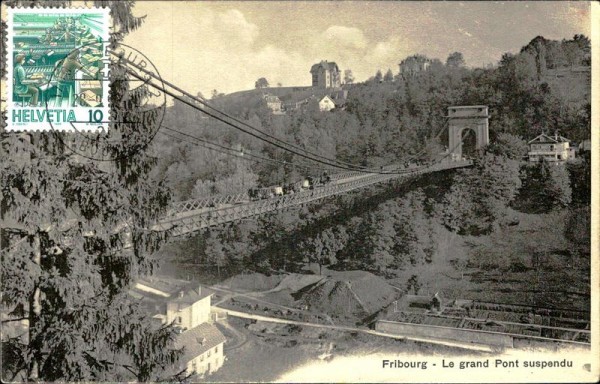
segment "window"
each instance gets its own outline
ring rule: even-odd
[[[215,348],[215,353],[219,352],[218,351],[218,344]]]
[[[177,324],[182,324],[182,318],[183,317],[179,316],[177,318]]]
[[[199,359],[201,362],[204,361],[204,354],[200,355],[200,358]]]
[[[211,355],[211,351],[210,349],[207,353],[207,357],[210,357]]]

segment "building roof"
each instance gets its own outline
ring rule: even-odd
[[[182,358],[182,362],[187,362],[202,354],[220,344],[226,342],[226,338],[215,325],[208,323],[203,323],[195,327],[180,334],[177,338],[174,346],[178,349],[184,347],[184,355]]]
[[[570,140],[558,135],[550,136],[543,133],[528,142],[528,144],[539,143],[559,143],[570,142]]]
[[[198,283],[177,279],[161,277],[149,277],[147,278],[138,280],[134,286],[129,292],[131,296],[144,302],[151,302],[158,303],[171,302],[187,304],[192,304],[213,294],[208,290],[202,289]]]
[[[469,105],[467,106],[452,106],[447,108],[452,109],[464,109],[481,108],[488,108],[488,106],[486,105]]]
[[[319,101],[320,102],[325,101],[323,100],[328,99],[330,101],[334,104],[335,104],[334,100],[328,95],[326,95],[322,97]]]
[[[319,63],[315,64],[312,66],[310,71],[311,73],[317,71],[321,69],[323,69],[331,71],[335,71],[339,72],[339,68],[335,62],[329,62],[325,60],[326,61],[322,61]]]

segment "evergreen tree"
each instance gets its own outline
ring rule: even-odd
[[[353,84],[354,80],[354,76],[353,75],[352,70],[348,69],[346,70],[344,70],[344,83],[347,84]]]
[[[383,78],[384,81],[387,82],[392,82],[394,79],[393,73],[392,73],[391,69],[388,69],[386,73]]]
[[[374,80],[377,83],[381,83],[383,80],[383,75],[380,69],[376,73]]]
[[[120,140],[106,140],[107,150],[113,161],[98,162],[75,154],[64,145],[67,135],[51,132],[1,133],[1,165],[3,244],[1,269],[2,307],[9,317],[3,321],[3,353],[2,376],[3,380],[82,381],[132,381],[166,380],[162,372],[173,367],[181,353],[171,347],[176,334],[172,326],[155,326],[127,293],[135,277],[152,273],[156,263],[149,257],[166,239],[165,233],[150,231],[151,226],[164,212],[169,200],[168,189],[146,177],[156,162],[139,144],[150,140],[151,130],[139,124],[114,123],[109,130],[108,137]],[[143,112],[135,106],[141,105],[148,89],[143,87],[130,92],[123,67],[114,64],[111,68],[111,107],[115,115],[139,118],[145,112],[144,121],[154,125],[158,116],[157,110]],[[142,24],[142,19],[132,16],[133,1],[95,1],[96,5],[110,7],[115,29],[111,37],[113,45]],[[19,322],[23,325],[21,333],[9,333],[10,328]],[[132,244],[124,250],[122,244]]]

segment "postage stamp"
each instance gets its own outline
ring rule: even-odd
[[[7,78],[6,91],[7,131],[47,130],[70,131],[95,131],[109,120],[109,99],[108,62],[105,47],[109,39],[110,10],[101,8],[17,8],[8,10],[7,51]]]

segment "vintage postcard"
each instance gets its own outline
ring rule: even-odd
[[[2,2],[0,207],[1,377],[4,382],[384,382],[396,383],[495,382],[596,382],[600,379],[598,273],[598,192],[600,27],[598,2],[254,1],[36,1]]]

